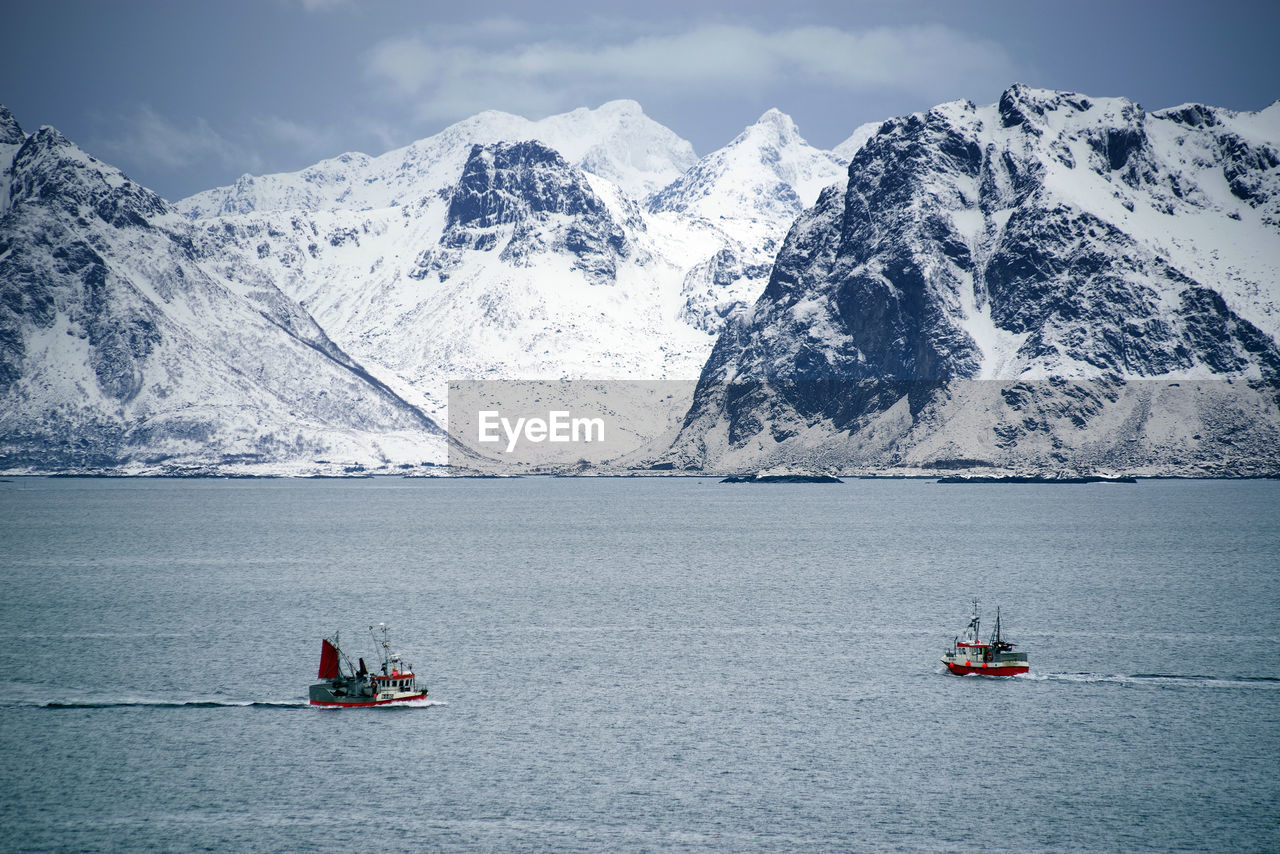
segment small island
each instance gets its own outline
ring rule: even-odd
[[[825,474],[805,474],[799,473],[773,474],[757,473],[754,474],[731,475],[722,479],[720,483],[842,483],[843,481],[836,477]]]
[[[1012,476],[946,476],[938,478],[936,482],[940,484],[989,484],[993,483],[1012,484],[1057,484],[1061,485],[1099,483],[1137,483],[1136,478],[1129,476],[1112,477],[1096,476],[1052,476],[1032,475]]]

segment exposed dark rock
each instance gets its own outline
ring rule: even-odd
[[[996,477],[985,476],[948,476],[937,479],[938,484],[1036,484],[1079,485],[1095,483],[1115,483],[1132,484],[1137,483],[1136,478],[1124,476],[1120,477],[1088,476],[1005,476]]]
[[[440,436],[439,429],[331,343],[303,308],[268,283],[221,282],[200,265],[210,257],[193,239],[194,228],[159,197],[76,147],[51,127],[25,138],[7,165],[11,194],[0,218],[0,470],[118,472],[133,465],[159,470],[210,472],[224,466],[314,459],[331,450],[331,430],[374,446],[374,433],[419,429],[424,436]]]
[[[721,479],[721,483],[787,484],[806,483],[842,483],[843,481],[836,477],[823,474],[783,474],[773,475],[752,474],[748,475],[732,475]]]
[[[1164,457],[1190,467],[1207,463],[1202,450],[1228,429],[1247,432],[1241,453],[1257,455],[1280,427],[1280,350],[1273,338],[1232,310],[1213,282],[1178,267],[1116,215],[1142,204],[1168,217],[1216,203],[1196,182],[1214,180],[1201,152],[1221,152],[1221,168],[1235,196],[1269,216],[1280,160],[1272,146],[1234,134],[1226,113],[1199,106],[1150,115],[1135,103],[1013,86],[992,110],[961,102],[886,122],[853,158],[844,192],[829,190],[793,224],[759,302],[726,328],[708,360],[671,459],[678,464],[714,465],[724,455],[765,465],[836,459],[851,465],[898,466],[949,422],[963,433],[947,440],[950,457],[922,456],[916,466],[951,457],[1013,467],[1033,448],[1037,461],[1066,468]],[[1019,382],[1017,373],[988,390],[974,382],[990,364],[993,333],[1010,348],[1002,358],[1049,381]],[[1194,156],[1156,149],[1151,124],[1166,121],[1183,134],[1199,134]],[[1176,393],[1128,386],[1149,377],[1189,372],[1210,384]],[[1155,405],[1175,406],[1178,418],[1218,420],[1219,426],[1180,433],[1159,426]],[[1240,428],[1246,411],[1259,418],[1253,428]],[[975,311],[989,319],[992,330],[975,325]],[[1060,189],[1077,183],[1090,188],[1075,195]],[[980,407],[968,418],[959,415],[961,405]],[[1233,388],[1215,377],[1248,379]],[[1169,442],[1156,452],[1143,442]]]
[[[22,143],[26,136],[15,117],[4,105],[0,105],[0,144],[7,145],[18,145]]]
[[[594,192],[582,171],[569,164],[560,154],[538,141],[473,145],[459,181],[450,197],[446,228],[440,240],[440,248],[423,251],[410,275],[420,279],[433,274],[445,278],[458,259],[456,251],[491,251],[502,245],[501,259],[518,266],[532,264],[539,253],[560,249],[574,256],[574,264],[594,282],[607,285],[615,278],[617,261],[631,253],[625,231]]]

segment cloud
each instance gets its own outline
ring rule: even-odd
[[[943,25],[888,27],[848,30],[815,25],[770,32],[737,25],[703,25],[679,32],[584,44],[549,41],[483,46],[455,37],[409,35],[382,41],[369,53],[366,70],[390,98],[414,102],[423,118],[454,118],[488,108],[510,109],[528,114],[578,105],[590,97],[623,91],[689,99],[739,93],[746,89],[769,93],[794,86],[819,86],[848,91],[893,90],[938,99],[965,88],[998,89],[1015,76],[1010,58],[1000,46]]]
[[[330,156],[342,145],[345,139],[344,135],[335,128],[310,125],[279,117],[272,116],[255,119],[253,123],[259,137],[270,145],[293,151],[302,155],[319,157]]]
[[[354,6],[354,0],[299,0],[301,6],[308,12],[321,12],[340,7],[349,6]]]
[[[252,169],[261,163],[256,156],[218,133],[205,119],[198,117],[186,128],[156,113],[149,105],[139,106],[134,116],[124,119],[123,127],[108,137],[103,144],[106,149],[136,162],[146,162],[170,171],[177,171],[212,162],[222,166]]]

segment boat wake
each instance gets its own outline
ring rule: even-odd
[[[223,708],[254,708],[291,710],[304,709],[320,709],[325,707],[312,706],[306,699],[287,701],[190,699],[180,700],[125,699],[121,700],[72,699],[68,700],[14,702],[1,704],[6,707],[23,707],[62,710],[121,709],[200,709]],[[443,701],[424,699],[369,707],[380,709],[407,708],[424,708],[448,705]]]
[[[1075,673],[1031,673],[1016,678],[1036,680],[1084,683],[1110,683],[1128,685],[1160,687],[1164,686],[1203,687],[1244,687],[1280,689],[1280,678],[1264,676],[1213,676],[1205,675],[1148,673],[1127,675],[1119,674]]]
[[[290,709],[309,708],[308,702],[304,700],[291,701],[219,700],[140,700],[72,700],[22,703],[18,704],[50,709],[126,709],[130,708],[145,709],[215,708],[269,708]]]
[[[449,705],[446,701],[423,699],[402,701],[375,705],[357,706],[353,708],[364,708],[381,711],[391,711],[411,709],[421,709]],[[341,711],[352,707],[330,706],[310,706],[320,711]]]

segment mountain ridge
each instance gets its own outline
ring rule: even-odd
[[[852,158],[846,191],[829,190],[792,226],[760,300],[716,344],[671,459],[678,464],[734,470],[787,462],[907,470],[937,458],[976,459],[1012,466],[1108,466],[1197,471],[1197,454],[1216,461],[1226,447],[1248,446],[1233,464],[1247,471],[1270,470],[1277,431],[1277,274],[1280,270],[1275,195],[1280,183],[1275,141],[1252,133],[1272,117],[1206,108],[1150,113],[1132,102],[1014,85],[989,107],[957,101],[883,123]],[[1202,399],[1165,402],[1190,429],[1185,436],[1150,413],[1150,401],[1126,393],[1126,381],[1154,378],[1197,386]]]
[[[352,464],[374,467],[396,461],[418,466],[420,449],[444,436],[436,425],[369,375],[330,340],[305,311],[268,284],[247,285],[210,276],[195,257],[191,223],[158,196],[77,147],[51,127],[27,136],[8,164],[9,204],[0,221],[0,465],[6,471],[102,471],[157,473],[221,471],[324,471],[314,460],[338,454]]]
[[[179,210],[193,218],[287,210],[361,210],[411,204],[448,186],[460,170],[471,145],[536,139],[563,154],[570,161],[643,197],[673,179],[695,160],[692,146],[673,132],[647,117],[635,101],[611,101],[594,110],[583,108],[535,121],[492,109],[455,123],[438,133],[376,156],[351,151],[298,170],[259,176],[245,175],[232,185],[209,189],[175,202]]]
[[[446,381],[451,378],[695,378],[726,318],[759,293],[776,247],[799,204],[758,209],[750,199],[725,204],[716,219],[648,209],[645,195],[611,180],[602,164],[627,160],[620,156],[591,161],[591,152],[655,150],[647,141],[658,139],[658,164],[673,162],[674,134],[656,128],[635,102],[613,102],[595,110],[582,109],[516,127],[573,131],[568,153],[541,139],[474,141],[469,119],[434,137],[385,155],[397,174],[424,170],[425,177],[405,177],[400,185],[434,189],[380,208],[257,211],[196,218],[203,253],[228,277],[265,276],[313,312],[325,330],[365,365],[380,365],[399,390],[435,417],[444,418]],[[797,193],[770,166],[752,141],[743,155],[752,167],[712,176],[708,188],[725,183],[776,188],[793,200]],[[774,111],[763,124],[787,131],[768,150],[784,163],[788,152],[827,164],[834,182],[843,170],[828,156],[806,146],[789,119]],[[507,211],[490,223],[457,216],[463,202]],[[639,127],[635,139],[618,138],[618,127]],[[482,114],[478,122],[508,121],[504,114]]]
[[[771,109],[724,147],[695,161],[691,147],[626,100],[534,121],[490,111],[376,158],[348,153],[297,172],[247,178],[171,205],[47,128],[28,135],[0,108],[0,396],[0,468],[140,471],[365,471],[443,461],[446,379],[700,379],[691,409],[662,467],[733,471],[782,465],[889,474],[955,470],[966,462],[991,471],[1267,474],[1279,438],[1280,102],[1253,113],[1190,104],[1149,112],[1131,101],[1013,85],[992,105],[958,101],[858,128],[831,153],[811,148],[786,114]]]

